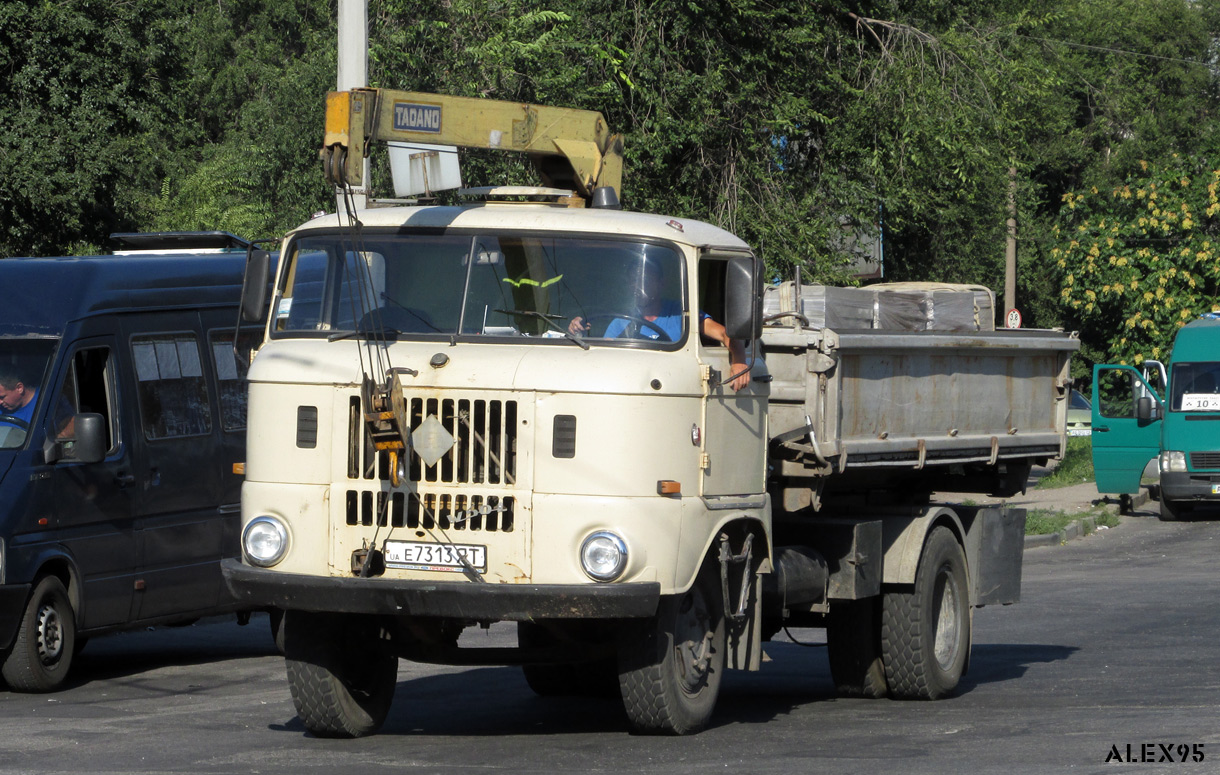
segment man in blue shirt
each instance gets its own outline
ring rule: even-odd
[[[658,262],[646,262],[635,295],[637,315],[615,317],[606,328],[603,338],[642,338],[657,341],[677,342],[682,336],[684,314],[678,299],[662,297],[663,275]],[[700,335],[719,342],[730,350],[730,369],[734,377],[729,384],[735,392],[749,385],[750,377],[742,342],[729,339],[725,327],[705,313],[699,312]],[[573,334],[582,335],[588,331],[588,326],[581,316],[572,319],[569,329]]]
[[[18,373],[12,368],[5,367],[0,369],[0,417],[10,417],[20,421],[26,429],[32,423],[34,410],[36,406],[37,388],[27,385]],[[8,422],[7,424],[22,426],[18,423]],[[3,418],[0,422],[6,422]]]

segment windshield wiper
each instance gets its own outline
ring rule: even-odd
[[[332,334],[328,336],[327,341],[332,342],[350,338],[363,337],[374,340],[395,340],[403,333],[393,328],[386,328],[378,330],[353,330],[338,332]]]
[[[545,314],[534,310],[517,310],[495,309],[494,312],[502,314],[525,317],[544,321],[551,329],[560,333],[566,338],[574,342],[584,350],[588,350],[589,346],[582,338],[555,322],[564,318],[562,316]]]

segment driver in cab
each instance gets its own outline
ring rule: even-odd
[[[677,341],[682,335],[683,311],[678,299],[663,295],[664,277],[660,264],[654,261],[646,261],[635,291],[635,315],[617,316],[608,324],[603,336],[607,338],[641,338],[662,341]],[[738,392],[750,383],[750,375],[742,342],[730,339],[724,326],[700,311],[699,320],[701,337],[718,342],[729,349],[731,380],[728,384]],[[589,326],[582,316],[572,318],[568,331],[574,335],[581,336],[588,334]]]

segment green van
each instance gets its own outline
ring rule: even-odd
[[[1160,487],[1160,512],[1162,520],[1174,520],[1196,503],[1220,502],[1220,314],[1210,312],[1182,328],[1175,339],[1167,370],[1155,361],[1146,361],[1143,371],[1124,365],[1095,365],[1093,377],[1093,458],[1098,492],[1128,494],[1138,492],[1141,476],[1148,462],[1159,455]]]

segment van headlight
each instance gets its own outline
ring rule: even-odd
[[[1166,450],[1161,453],[1159,463],[1161,472],[1186,472],[1187,469],[1185,455],[1183,451]]]
[[[620,577],[627,567],[628,555],[627,546],[621,537],[609,531],[600,531],[592,534],[583,541],[580,551],[580,560],[582,568],[589,577],[600,582],[612,581]]]
[[[288,533],[283,523],[275,517],[267,516],[259,516],[249,522],[243,530],[242,544],[245,557],[251,564],[263,567],[275,566],[285,556],[288,546]]]

